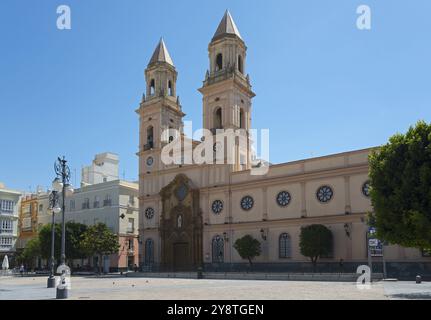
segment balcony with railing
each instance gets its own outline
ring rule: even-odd
[[[13,201],[9,200],[5,200],[1,199],[0,202],[0,214],[9,215],[14,215],[14,209],[16,204]]]
[[[14,242],[12,237],[0,237],[0,251],[9,251],[13,249],[13,244]]]
[[[13,247],[12,245],[1,245],[0,243],[0,252],[10,251],[14,248]]]
[[[15,213],[13,209],[9,209],[3,208],[0,207],[0,214],[13,216],[14,214],[15,216]]]
[[[10,210],[0,209],[0,215],[12,217],[16,217],[19,215],[13,211],[15,210]]]
[[[204,85],[210,85],[214,83],[229,79],[234,78],[238,79],[243,85],[248,86],[250,83],[249,76],[244,74],[236,69],[234,66],[230,66],[214,72],[211,74],[207,73],[204,83]]]
[[[154,143],[152,142],[150,142],[148,143],[143,146],[143,150],[145,151],[150,150],[154,148]]]

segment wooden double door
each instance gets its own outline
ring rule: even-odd
[[[190,254],[190,250],[189,243],[183,242],[179,243],[174,243],[173,248],[174,252],[173,253],[173,258],[174,256],[173,263],[174,271],[189,271],[191,267]]]

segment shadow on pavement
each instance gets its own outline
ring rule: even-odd
[[[422,293],[396,294],[390,295],[391,298],[404,299],[412,299],[417,300],[422,299],[431,300],[431,292],[424,292],[426,293]]]

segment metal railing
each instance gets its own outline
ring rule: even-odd
[[[145,144],[143,148],[145,152],[146,151],[152,149],[154,147],[154,143],[152,142],[148,142],[150,143]]]
[[[1,210],[0,208],[0,214],[4,215],[11,216],[15,215],[13,209],[12,211],[6,210]]]

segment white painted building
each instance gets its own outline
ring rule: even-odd
[[[0,183],[0,261],[4,260],[3,259],[4,255],[8,255],[9,259],[13,258],[13,256],[16,250],[16,243],[18,235],[18,221],[19,211],[21,192],[9,189],[6,188],[4,184]]]
[[[91,165],[82,168],[81,181],[81,186],[96,184],[120,179],[119,178],[118,169],[119,160],[119,156],[116,154],[108,152],[104,152],[106,153],[97,154],[94,159]]]
[[[88,226],[94,225],[98,223],[104,223],[111,231],[119,236],[119,241],[120,247],[118,253],[105,258],[103,264],[106,271],[111,270],[111,271],[124,270],[139,263],[138,236],[139,217],[138,184],[136,183],[119,180],[115,180],[84,186],[75,190],[74,194],[66,198],[65,207],[66,205],[65,217],[66,221],[72,221],[84,224]],[[82,265],[94,266],[97,262],[98,257],[91,261],[85,261],[75,262]],[[55,216],[55,223],[61,223],[61,214]]]
[[[41,191],[37,192],[38,208],[38,212],[37,219],[38,231],[43,225],[50,224],[52,221],[51,210],[49,210],[49,198],[50,190],[46,190],[48,191]]]
[[[106,152],[96,155],[91,165],[82,168],[81,177],[81,187],[75,190],[72,196],[66,198],[65,205],[65,222],[72,221],[90,226],[100,222],[106,224],[109,229],[119,237],[120,248],[118,253],[104,258],[103,264],[105,271],[110,271],[124,270],[139,263],[138,236],[138,210],[138,184],[118,179],[118,170],[119,156],[113,153]],[[36,194],[37,200],[37,231],[43,226],[52,223],[52,218],[49,201],[50,189],[45,192],[39,188]],[[75,260],[73,265],[87,266],[92,267],[96,265],[98,257],[87,261]],[[55,215],[55,223],[61,223],[62,213]],[[62,200],[60,195],[60,206]],[[48,261],[43,261],[44,265]]]

